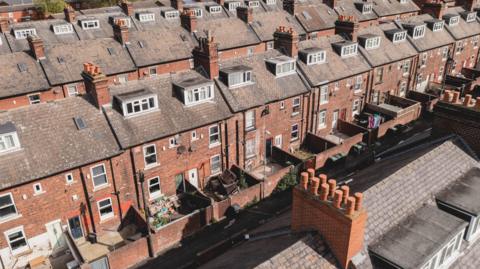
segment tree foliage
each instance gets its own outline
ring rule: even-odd
[[[35,4],[37,5],[41,12],[46,13],[59,13],[63,12],[64,7],[65,9],[66,4],[64,0],[35,0]]]

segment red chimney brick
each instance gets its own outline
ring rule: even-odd
[[[224,6],[225,2],[224,0],[216,0],[216,1],[220,6]]]
[[[114,35],[115,39],[121,44],[124,46],[129,43],[129,31],[128,27],[123,20],[119,20],[113,27]]]
[[[45,54],[43,40],[37,36],[28,36],[28,38],[27,38],[30,49],[33,55],[37,61],[43,59],[45,59]]]
[[[9,25],[8,18],[4,17],[0,17],[0,32],[3,33],[8,33],[9,31]]]
[[[194,60],[194,66],[202,66],[207,73],[209,78],[211,79],[215,78],[219,76],[219,67],[218,62],[219,58],[218,53],[218,43],[215,42],[213,37],[211,35],[209,31],[206,37],[202,37],[199,41],[199,45],[193,50]]]
[[[85,87],[87,92],[93,97],[95,104],[97,108],[101,109],[101,107],[110,103],[110,95],[108,87],[109,85],[108,79],[105,74],[102,73],[99,67],[93,64],[89,63],[84,63],[84,69],[82,73],[82,77],[84,78]]]
[[[64,10],[65,20],[70,23],[74,23],[75,21],[76,16],[75,14],[75,10],[73,10],[73,8],[69,6],[67,6]]]
[[[180,11],[181,13],[183,10],[183,0],[171,0],[171,6],[176,9]]]
[[[346,34],[350,40],[356,42],[358,37],[359,25],[358,21],[352,16],[343,16],[341,15],[335,23],[335,34]]]
[[[274,47],[289,56],[295,59],[298,55],[299,36],[298,35],[293,29],[294,28],[285,29],[287,28],[283,26],[279,26],[281,27],[278,27],[274,34]]]
[[[237,17],[246,23],[249,24],[253,22],[253,8],[245,6],[241,6],[237,7]]]
[[[424,3],[421,9],[422,9],[422,13],[430,14],[433,17],[437,19],[442,19],[443,16],[445,11],[446,11],[446,7],[445,3],[439,1],[437,2],[428,2]]]
[[[128,16],[132,16],[134,15],[134,11],[133,4],[127,0],[123,0],[121,3],[121,7],[126,15]]]
[[[332,191],[331,187],[336,185],[335,181],[329,180],[329,183],[335,183],[330,185],[324,184],[321,187],[320,199],[310,193],[310,191],[305,190],[300,186],[293,188],[292,215],[292,230],[297,231],[304,231],[314,229],[320,234],[327,245],[338,261],[340,266],[345,269],[349,267],[352,258],[359,253],[363,249],[363,245],[367,213],[361,206],[362,200],[362,193],[356,193],[354,197],[348,197],[346,205],[342,205],[343,192],[340,190],[335,190],[335,199],[327,197],[327,193]]]
[[[447,89],[444,93],[443,97],[443,101],[448,102],[450,102],[451,94],[452,93],[448,90]]]
[[[196,31],[196,27],[197,19],[195,15],[193,10],[184,10],[181,15],[181,22],[182,26],[190,32],[194,32]]]

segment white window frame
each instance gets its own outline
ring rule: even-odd
[[[465,21],[468,23],[474,22],[475,21],[477,16],[476,12],[471,12],[467,14]]]
[[[295,123],[291,125],[291,139],[289,140],[294,141],[295,141],[299,139],[300,131],[299,124],[297,123]]]
[[[376,37],[369,38],[365,40],[365,49],[369,50],[371,49],[375,49],[379,47],[380,46],[381,38],[380,36],[376,36]]]
[[[149,72],[149,76],[157,76],[157,68],[156,66],[152,66],[148,68]]]
[[[407,32],[405,31],[401,31],[403,32],[398,32],[393,35],[392,42],[395,43],[401,42],[406,40],[406,38]]]
[[[209,12],[212,14],[216,14],[221,13],[222,7],[219,5],[212,5],[214,6],[209,6]]]
[[[151,95],[140,98],[126,101],[122,101],[123,115],[126,117],[128,117],[145,113],[155,110],[158,108],[158,103],[157,96],[155,95]],[[131,109],[131,113],[129,110],[129,105]],[[144,107],[144,105],[147,105],[147,108]],[[138,111],[134,110],[138,109]]]
[[[122,84],[126,84],[129,80],[128,79],[128,74],[119,74],[118,76],[117,74],[117,79],[118,83]]]
[[[325,109],[318,112],[318,120],[317,129],[323,129],[327,127],[327,110]]]
[[[454,16],[450,18],[449,19],[448,24],[449,26],[453,26],[458,25],[458,24],[460,20],[460,16]]]
[[[11,214],[1,217],[0,216],[0,221],[2,221],[2,222],[6,220],[11,219],[19,215],[15,202],[13,196],[11,192],[7,193],[5,193],[0,195],[0,197],[9,196],[11,201],[11,204],[4,206],[0,207],[3,208],[1,209],[13,206],[15,213]]]
[[[399,88],[399,95],[400,97],[404,97],[406,96],[407,88],[407,83],[404,81],[402,81]]]
[[[63,23],[65,24],[53,25],[53,30],[56,35],[60,35],[73,33],[73,26],[69,23]]]
[[[404,76],[408,75],[410,72],[410,67],[411,63],[410,60],[405,60],[402,65],[402,72]]]
[[[348,45],[342,46],[341,51],[341,57],[346,57],[353,56],[357,55],[358,48],[358,44],[352,44]]]
[[[276,77],[280,77],[292,74],[296,72],[296,62],[294,61],[290,61],[286,62],[278,63],[275,65],[275,71]]]
[[[209,147],[212,147],[217,146],[221,144],[220,131],[220,127],[217,123],[216,125],[209,126]],[[216,140],[212,142],[212,137],[215,137],[213,136],[217,136],[217,138]],[[212,132],[213,127],[214,128],[217,128],[217,132]]]
[[[68,84],[67,86],[66,84],[67,92],[67,93],[69,97],[76,96],[80,93],[78,93],[78,88],[76,84]],[[73,92],[72,90],[73,88]]]
[[[369,14],[373,12],[373,5],[370,3],[363,3],[362,8],[362,14]]]
[[[82,20],[81,23],[82,29],[85,30],[98,29],[100,28],[100,24],[99,20],[95,20],[97,19],[93,20]]]
[[[194,88],[184,89],[184,102],[186,106],[194,105],[210,101],[214,99],[214,87],[213,83],[208,85],[204,85],[197,88]]]
[[[256,119],[255,114],[255,110],[249,110],[245,112],[245,130],[247,131],[254,130],[255,128]]]
[[[151,178],[148,181],[148,186],[149,196],[150,200],[160,197],[163,195],[161,189],[161,182],[159,176]],[[152,186],[157,186],[158,184],[158,191],[153,192],[153,193],[151,192],[152,182],[153,180],[157,180],[159,181]]]
[[[141,13],[138,15],[139,21],[143,23],[147,22],[151,22],[155,21],[155,13],[149,12],[145,12],[147,13]]]
[[[249,0],[248,3],[248,7],[255,8],[259,7],[260,5],[259,1],[255,0]]]
[[[174,19],[180,18],[179,17],[179,11],[177,10],[168,10],[170,11],[165,11],[164,14],[165,19],[169,20]]]
[[[301,98],[299,97],[295,97],[294,99],[293,97],[292,104],[292,116],[294,116],[300,114],[301,106]],[[296,111],[297,110],[299,111]]]
[[[108,185],[108,176],[105,164],[102,163],[91,167],[90,166],[90,170],[91,178],[94,189],[98,189]],[[105,176],[105,183],[99,184],[100,185],[95,185],[95,178],[101,176]],[[93,170],[94,168],[101,167],[99,166],[103,167],[103,172],[102,174],[94,175]]]
[[[74,180],[73,173],[67,173],[66,175],[65,173],[65,178],[66,184],[68,184],[69,185],[74,183]]]
[[[33,184],[34,195],[38,195],[44,193],[43,188],[41,184],[42,183],[37,183]]]
[[[312,65],[316,64],[325,63],[326,61],[326,52],[324,51],[320,51],[312,53],[311,53],[307,55],[307,65]]]
[[[441,22],[436,22],[433,24],[432,31],[435,32],[443,30],[444,26],[444,21],[439,21]]]
[[[228,2],[228,10],[232,12],[236,12],[237,7],[240,7],[241,6],[241,2],[237,1],[230,1],[232,2]]]
[[[329,93],[328,86],[325,85],[320,87],[320,105],[327,104],[329,101]]]
[[[15,132],[12,132],[8,133],[0,134],[0,144],[4,145],[5,148],[3,149],[0,148],[0,155],[4,153],[15,151],[20,149],[20,144],[17,133]],[[6,139],[6,137],[9,137],[9,143],[13,143],[13,146],[7,146]]]
[[[196,18],[201,18],[203,16],[203,12],[201,8],[193,8],[189,10],[192,10],[194,15],[195,15]]]
[[[169,148],[174,148],[179,146],[180,145],[178,141],[177,140],[177,136],[175,136],[170,138],[169,139]]]
[[[191,141],[196,141],[200,138],[198,138],[196,130],[195,130],[191,132]]]
[[[285,108],[285,101],[280,101],[280,110],[286,109]]]
[[[442,61],[444,61],[448,59],[449,49],[449,47],[444,47],[442,50]]]
[[[28,95],[28,97],[30,105],[32,105],[41,103],[41,98],[39,93],[35,93],[37,94],[32,94]],[[38,99],[32,100],[32,97],[38,97]]]
[[[360,114],[360,112],[361,100],[359,99],[354,99],[352,103],[352,117],[354,117],[356,115]]]
[[[143,147],[143,155],[144,163],[145,167],[149,167],[158,165],[158,158],[157,154],[156,145],[154,144],[149,144],[144,146]],[[152,156],[155,156],[155,162],[153,163],[147,163],[147,158]],[[153,147],[154,151],[155,152],[147,154],[147,148],[150,148],[148,147]]]
[[[30,249],[30,247],[28,241],[28,240],[25,234],[24,227],[22,226],[21,226],[5,231],[4,234],[12,255],[17,255],[17,254],[25,252]],[[22,238],[26,243],[26,245],[18,249],[12,249],[12,243],[9,238],[9,236],[17,232],[21,232],[23,237]],[[14,241],[17,241],[22,239],[18,239]]]
[[[114,210],[112,202],[112,200],[109,196],[109,198],[107,198],[97,201],[97,207],[100,218],[100,221],[103,221],[114,217]],[[111,207],[112,212],[102,216],[101,210],[108,207]],[[109,205],[107,206],[102,206],[101,208],[100,203],[107,200],[109,200]]]
[[[255,139],[252,138],[245,141],[245,158],[248,159],[252,158],[256,156],[256,143]]]
[[[360,92],[362,89],[363,81],[363,77],[361,75],[357,75],[359,76],[356,76],[354,86],[354,92]]]
[[[426,30],[426,26],[424,25],[420,25],[413,28],[412,38],[415,39],[423,38],[425,35]]]
[[[212,156],[210,159],[210,175],[216,175],[221,173],[222,171],[222,163],[221,156],[219,154]],[[214,165],[218,165],[218,169],[213,170]],[[217,160],[218,158],[218,162]]]
[[[274,145],[279,148],[282,148],[283,138],[281,134],[280,135],[276,135],[274,139]]]
[[[267,41],[266,44],[266,50],[270,50],[274,49],[274,42],[272,41]]]
[[[276,0],[265,0],[266,4],[269,5],[275,5],[276,4]]]
[[[249,71],[237,72],[229,74],[228,75],[228,82],[229,88],[239,87],[243,85],[250,84],[252,83],[252,71],[248,70]]]
[[[21,40],[21,39],[25,39],[29,36],[33,36],[37,35],[37,32],[35,28],[27,28],[25,29],[18,29],[14,30],[14,32],[15,38]]]

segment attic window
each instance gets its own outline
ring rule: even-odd
[[[377,37],[372,37],[365,39],[365,43],[364,45],[365,49],[369,50],[371,49],[375,49],[379,47],[380,45],[381,40],[380,36],[375,36]]]
[[[81,25],[82,29],[87,30],[92,29],[96,29],[100,28],[100,25],[99,20],[95,19],[90,19],[86,20],[82,20],[81,22]]]
[[[302,59],[307,65],[311,65],[323,63],[326,61],[326,51],[318,49],[311,49],[309,50],[305,50],[300,52],[300,55]]]
[[[368,14],[372,13],[373,9],[373,5],[370,3],[363,3],[362,6],[362,11],[361,9],[362,14]]]
[[[10,122],[6,122],[8,123],[2,124],[0,126],[0,153],[4,153],[16,150],[20,148],[20,145],[15,126]]]
[[[252,70],[249,68],[245,66],[235,66],[235,67],[224,69],[221,72],[222,78],[223,76],[223,81],[226,82],[227,86],[231,88],[234,87],[238,87],[243,85],[252,83]]]
[[[152,94],[148,96],[140,96],[133,98],[129,98],[121,101],[122,110],[125,117],[139,114],[147,112],[154,110],[158,108],[158,105],[156,95]]]
[[[201,8],[192,8],[188,10],[192,10],[195,16],[195,17],[199,18],[203,16],[203,13]]]
[[[193,105],[211,100],[214,98],[213,84],[208,84],[210,85],[203,85],[196,87],[185,89],[184,90],[184,101],[185,105]]]
[[[37,33],[35,28],[26,28],[24,29],[20,29],[14,30],[15,38],[18,39],[25,39],[29,36],[33,36],[37,34]]]
[[[171,10],[169,11],[163,11],[163,15],[165,18],[166,19],[175,19],[179,17],[179,11],[175,10]]]
[[[413,39],[418,39],[424,37],[426,29],[426,27],[425,25],[421,25],[419,26],[415,26],[413,29],[413,33],[412,35]]]
[[[401,31],[403,32],[398,32],[393,35],[392,42],[395,43],[405,41],[407,33],[406,31]]]
[[[443,30],[444,26],[444,22],[442,21],[438,22],[435,22],[432,27],[432,31],[435,32]]]
[[[53,28],[54,33],[57,35],[59,35],[73,33],[73,26],[70,24],[66,23],[64,24],[54,25]]]
[[[220,13],[221,13],[221,6],[217,5],[213,5],[215,6],[210,6],[209,8],[209,12],[213,14]]]
[[[150,12],[145,12],[141,13],[137,13],[137,17],[140,22],[151,22],[155,21],[155,14]]]
[[[266,4],[269,5],[275,5],[276,4],[276,0],[265,0]]]
[[[358,44],[354,43],[356,44],[345,45],[341,47],[341,57],[346,57],[353,56],[357,54]]]
[[[234,12],[236,11],[236,8],[241,6],[241,2],[235,1],[231,1],[233,2],[229,2],[227,3],[228,7],[228,10]]]
[[[285,56],[280,56],[267,60],[267,63],[272,67],[271,69],[276,76],[276,77],[280,77],[288,75],[295,73],[296,69],[296,63],[295,59]]]
[[[406,4],[407,2],[407,0],[399,0],[400,4]]]
[[[459,22],[459,16],[453,16],[449,18],[448,21],[448,25],[450,26],[454,26],[458,24]]]
[[[253,1],[251,0],[246,2],[248,3],[248,7],[250,7],[254,8],[259,7],[260,3],[259,5],[259,1],[253,0]]]
[[[476,16],[477,16],[476,12],[466,12],[463,16],[465,20],[467,23],[474,22],[476,20]]]

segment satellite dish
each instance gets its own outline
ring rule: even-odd
[[[185,146],[181,145],[182,146],[177,147],[177,154],[182,154],[186,152],[187,150]]]

